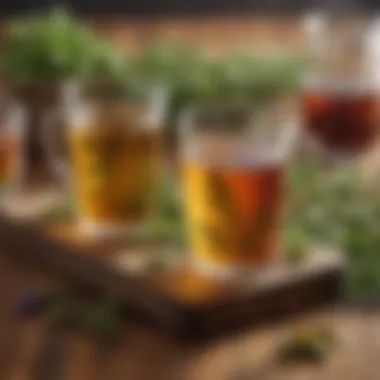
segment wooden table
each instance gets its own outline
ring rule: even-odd
[[[0,380],[132,380],[222,380],[226,379],[299,380],[378,380],[380,372],[380,312],[373,311],[344,310],[340,307],[322,312],[317,315],[304,316],[300,322],[319,320],[332,324],[340,341],[329,360],[318,366],[293,366],[285,367],[278,362],[276,354],[282,342],[297,321],[286,321],[281,324],[257,331],[248,331],[238,337],[232,337],[200,347],[185,347],[146,327],[138,326],[133,322],[126,322],[120,341],[116,344],[108,344],[96,340],[80,332],[60,330],[51,327],[44,317],[24,320],[14,314],[14,304],[21,291],[56,281],[47,274],[28,267],[5,254],[5,247],[0,248]],[[246,373],[247,377],[232,377],[239,369]]]

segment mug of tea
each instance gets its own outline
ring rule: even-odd
[[[92,87],[69,84],[67,88],[66,100],[60,110],[53,110],[46,115],[44,136],[47,155],[53,169],[65,182],[71,184],[73,188],[79,226],[84,233],[95,236],[104,236],[132,233],[144,226],[153,212],[155,189],[160,167],[161,128],[164,116],[164,92],[160,89],[152,89],[136,92],[119,92],[102,85]],[[63,126],[64,133],[59,133],[58,125]],[[62,146],[65,146],[68,158],[63,153]]]
[[[374,60],[374,40],[378,46],[378,30],[376,36],[374,27],[376,19],[366,16],[354,15],[343,12],[323,12],[308,14],[304,21],[304,26],[308,53],[310,60],[309,72],[305,79],[301,99],[306,131],[312,148],[333,159],[341,159],[352,158],[369,150],[376,140],[379,132],[378,95],[378,89],[375,85],[376,73],[373,69],[374,65],[378,68],[378,59]]]
[[[23,178],[25,165],[24,156],[25,124],[26,120],[26,113],[24,109],[21,105],[13,103],[6,103],[1,106],[0,113],[0,196],[4,196],[4,194],[10,194],[20,187],[21,182]]]
[[[292,119],[292,114],[282,111],[277,105],[256,107],[235,107],[230,104],[216,105],[202,105],[187,111],[183,116],[181,123],[181,162],[184,210],[192,261],[197,269],[209,274],[223,277],[252,271],[273,262],[280,252],[279,237],[283,210],[286,163],[292,152],[298,136],[298,126]]]

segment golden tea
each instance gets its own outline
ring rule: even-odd
[[[18,137],[14,136],[7,136],[6,132],[2,130],[0,141],[0,187],[4,187],[10,185],[18,174],[19,166],[21,158],[21,144]]]
[[[73,167],[74,185],[77,201],[78,211],[82,219],[96,223],[120,223],[137,222],[143,219],[152,211],[154,199],[154,191],[158,169],[159,137],[157,132],[149,131],[130,130],[126,128],[104,128],[91,125],[84,128],[70,128],[69,139],[69,149]]]
[[[187,221],[190,244],[194,256],[201,262],[223,266],[248,266],[265,264],[272,260],[277,252],[278,241],[277,239],[279,224],[281,220],[284,190],[283,188],[284,170],[280,163],[262,162],[248,166],[227,165],[219,166],[189,159],[184,162],[183,172],[185,212]]]

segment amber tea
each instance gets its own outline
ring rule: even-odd
[[[181,125],[181,157],[184,213],[191,256],[195,269],[207,275],[219,277],[239,277],[244,274],[250,275],[258,269],[273,261],[281,249],[279,242],[284,194],[284,180],[287,163],[292,154],[298,138],[298,128],[290,113],[280,112],[279,103],[266,101],[254,107],[221,103],[215,105],[203,104],[184,113]]]
[[[278,230],[280,226],[284,193],[283,188],[284,171],[280,163],[262,162],[246,166],[216,166],[203,162],[198,162],[189,160],[184,163],[185,208],[187,219],[190,243],[193,253],[200,262],[225,266],[243,266],[261,265],[272,261],[278,250]]]
[[[361,153],[369,149],[375,140],[379,130],[378,125],[378,116],[376,95],[370,91],[359,91],[343,89],[335,89],[323,88],[321,89],[307,89],[302,96],[302,100],[304,111],[305,124],[308,131],[312,138],[325,150],[334,154],[341,155],[353,155]]]
[[[78,212],[84,220],[94,223],[105,223],[113,224],[131,221],[139,221],[152,211],[154,190],[158,169],[157,165],[158,159],[159,139],[157,133],[151,132],[132,132],[125,129],[106,129],[91,127],[83,130],[74,128],[71,129],[69,143],[73,170],[74,186],[76,193]]]
[[[20,183],[23,172],[23,157],[24,123],[25,113],[21,106],[14,104],[3,104],[0,113],[0,187],[1,193],[13,191]]]
[[[354,158],[370,149],[378,132],[377,98],[376,81],[378,63],[376,57],[378,34],[377,19],[361,14],[338,12],[317,12],[306,16],[304,25],[308,42],[309,62],[309,70],[305,78],[302,102],[306,127],[310,140],[316,148],[326,155],[333,159]]]
[[[49,117],[57,127],[57,120],[62,120],[65,132],[64,144],[59,133],[51,124],[46,123],[46,151],[50,158],[53,170],[73,189],[79,227],[84,233],[94,237],[108,237],[129,235],[139,230],[149,223],[154,208],[156,180],[159,174],[161,159],[161,130],[163,111],[160,92],[153,93],[152,97],[148,96],[139,98],[103,93],[87,97],[83,94],[84,88],[73,83],[68,89],[70,102]],[[67,149],[61,149],[62,144]]]
[[[1,136],[0,143],[0,188],[9,184],[17,173],[15,172],[18,170],[19,162],[21,159],[21,145],[18,138],[14,137],[12,138],[5,136]]]

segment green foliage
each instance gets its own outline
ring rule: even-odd
[[[349,298],[354,299],[380,293],[380,196],[377,192],[362,186],[356,172],[349,168],[337,167],[333,169],[329,169],[315,162],[298,163],[291,174],[288,198],[290,199],[288,218],[285,224],[285,234],[288,244],[295,245],[300,239],[305,246],[307,241],[311,244],[318,242],[334,246],[347,254],[348,264],[347,283],[347,294]]]
[[[189,47],[170,41],[156,41],[146,47],[134,61],[139,76],[150,82],[163,84],[169,88],[170,94],[170,101],[167,125],[169,134],[176,130],[178,118],[184,108],[199,103],[218,103],[243,105],[251,107],[279,94],[293,91],[298,85],[305,63],[295,55],[259,56],[253,57],[246,54],[231,54],[218,58],[212,58],[199,47]]]
[[[142,77],[153,83],[172,83],[175,81],[181,66],[182,56],[181,58],[182,51],[180,47],[173,42],[167,41],[155,41],[148,45],[137,55],[133,61],[137,74]]]
[[[159,41],[149,45],[136,60],[136,64],[139,68],[140,74],[156,82],[164,83],[170,86],[175,103],[183,105],[210,99],[246,99],[254,101],[283,92],[292,91],[297,85],[302,71],[303,63],[301,59],[295,55],[259,56],[254,57],[246,54],[231,54],[217,59],[209,57],[202,48],[188,47],[169,41]]]
[[[157,197],[157,207],[155,216],[150,226],[139,234],[136,238],[139,241],[147,243],[159,244],[182,245],[184,244],[184,231],[182,221],[181,205],[179,198],[179,190],[175,179],[171,176],[167,176],[161,183]]]
[[[103,338],[112,339],[116,338],[120,332],[122,327],[122,319],[120,315],[120,304],[109,299],[105,299],[103,300],[98,300],[95,302],[90,303],[84,307],[81,317],[81,321],[83,326],[88,332],[93,333]]]
[[[263,102],[280,94],[292,91],[296,88],[301,70],[301,61],[293,57],[273,57],[267,56],[257,57],[253,57],[246,55],[230,55],[223,58],[209,63],[208,73],[207,77],[208,83],[203,83],[203,88],[199,90],[200,98],[191,100],[195,101],[212,100],[242,103],[252,106],[258,103]]]
[[[51,205],[41,210],[40,217],[43,221],[52,222],[63,222],[68,221],[73,219],[75,215],[75,204],[73,200],[73,195],[62,200],[56,204]]]
[[[85,26],[81,24],[66,10],[62,8],[57,8],[49,12],[14,21],[9,26],[9,39],[0,57],[0,64],[2,72],[13,84],[20,85],[43,81],[63,80],[67,78],[76,78],[91,75],[98,72],[112,72],[122,65],[122,56],[109,44],[99,39]]]

